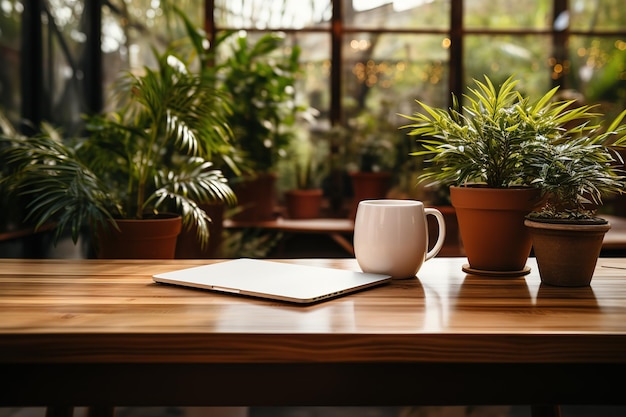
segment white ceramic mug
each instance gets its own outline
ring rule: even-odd
[[[437,255],[443,245],[445,237],[445,224],[443,216],[439,210],[432,208],[425,208],[422,202],[414,200],[381,199],[379,200],[363,200],[358,204],[354,230],[354,246],[355,256],[359,265],[364,272],[390,275],[394,278],[406,278],[415,276],[425,261]],[[437,220],[439,233],[437,240],[432,249],[428,252],[428,236],[427,215],[433,215]]]

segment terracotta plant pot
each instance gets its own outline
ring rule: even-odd
[[[320,217],[320,213],[323,195],[323,191],[320,189],[297,189],[293,190],[285,191],[285,201],[287,213],[287,216],[292,219],[308,219]]]
[[[498,189],[468,186],[470,187],[450,187],[450,198],[456,212],[463,246],[469,263],[464,269],[468,273],[491,275],[523,275],[529,271],[526,264],[532,245],[530,234],[524,224],[525,216],[539,205],[539,191],[532,188],[518,188]]]
[[[462,242],[459,235],[459,228],[456,213],[454,207],[447,205],[444,206],[436,205],[431,207],[438,209],[443,214],[446,227],[446,232],[444,246],[438,254],[437,257],[448,256],[460,257],[465,255],[462,246]],[[437,224],[431,216],[428,216],[429,245],[432,247],[434,243],[437,240],[438,232]]]
[[[355,172],[350,174],[351,181],[353,192],[353,201],[351,207],[351,218],[355,218],[356,214],[356,210],[360,201],[364,200],[385,198],[390,189],[391,183],[392,173],[388,172]]]
[[[189,231],[184,227],[178,237],[175,257],[178,259],[199,259],[214,258],[217,254],[222,241],[224,212],[225,208],[224,203],[217,202],[215,203],[203,203],[199,205],[207,214],[211,219],[209,226],[209,230],[210,234],[208,244],[203,248],[197,237],[196,227],[192,227]]]
[[[162,214],[154,218],[138,220],[132,219],[116,219],[119,231],[112,227],[104,231],[100,226],[96,232],[96,249],[97,257],[103,259],[174,259],[177,239],[182,227],[182,217],[174,214]]]
[[[609,222],[601,224],[566,224],[541,222],[526,219],[525,223],[532,237],[534,254],[537,260],[541,281],[548,285],[570,287],[580,287],[589,286],[602,248],[603,237],[610,228]]]
[[[270,173],[260,173],[252,176],[241,178],[240,180],[230,182],[231,186],[237,197],[238,203],[238,211],[232,216],[232,220],[246,222],[266,221],[274,219],[275,209],[275,190],[276,174]]]

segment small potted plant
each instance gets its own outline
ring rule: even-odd
[[[197,202],[216,200],[235,203],[235,197],[221,171],[213,168],[209,158],[216,158],[229,139],[229,129],[225,118],[228,102],[208,78],[193,73],[172,50],[157,56],[158,69],[145,68],[143,75],[125,74],[116,86],[117,111],[89,117],[87,121],[89,136],[75,144],[67,143],[51,129],[32,138],[1,136],[0,141],[0,158],[7,174],[0,180],[13,195],[29,198],[28,218],[35,220],[38,226],[53,220],[57,225],[57,238],[69,228],[75,243],[84,226],[90,227],[96,239],[98,257],[133,257],[152,258],[173,257],[177,236],[181,229],[181,222],[187,227],[197,226],[198,239],[207,243],[210,219]],[[173,217],[171,229],[157,239],[173,238],[161,253],[155,244],[148,244],[135,234],[140,227],[147,226],[148,232],[154,234],[157,226],[168,222]],[[132,231],[131,241],[126,240],[126,228]],[[106,241],[113,241],[112,249],[104,245]],[[174,216],[164,214],[175,211]]]
[[[321,210],[323,199],[323,190],[321,187],[321,181],[324,174],[323,163],[327,156],[327,152],[320,150],[319,143],[316,147],[308,140],[301,137],[294,141],[290,155],[290,160],[293,173],[293,183],[292,188],[287,190],[284,195],[285,199],[286,214],[289,218],[296,219],[307,219],[320,217]]]
[[[390,190],[392,185],[394,171],[397,167],[398,143],[401,137],[390,121],[390,117],[395,116],[387,114],[390,103],[383,102],[381,109],[374,114],[363,112],[348,120],[347,127],[341,132],[344,139],[346,151],[346,166],[352,188],[352,203],[349,217],[355,218],[357,206],[360,200],[385,198]]]
[[[543,193],[545,204],[541,209],[528,215],[525,224],[531,233],[534,253],[537,261],[542,282],[549,285],[562,286],[588,286],[591,282],[596,263],[601,251],[603,238],[610,227],[608,221],[596,215],[596,210],[602,203],[602,196],[624,192],[626,186],[622,159],[614,148],[626,146],[626,125],[620,125],[626,114],[625,110],[606,129],[600,124],[593,125],[581,124],[569,134],[551,141],[541,141],[534,147],[536,168],[540,175],[532,183]]]
[[[517,90],[518,81],[511,76],[498,87],[486,76],[484,82],[475,79],[475,86],[465,95],[466,105],[461,105],[457,97],[453,97],[453,105],[450,109],[434,108],[418,100],[422,112],[402,116],[413,122],[403,127],[410,130],[408,135],[415,137],[422,149],[412,154],[425,158],[426,167],[417,181],[450,186],[450,199],[457,215],[460,234],[469,263],[463,267],[466,272],[487,275],[522,275],[529,271],[525,264],[530,253],[532,242],[528,231],[524,226],[525,216],[541,204],[540,191],[533,185],[538,175],[537,159],[533,152],[535,143],[561,137],[567,123],[585,117],[586,108],[572,108],[568,102],[554,102],[556,87],[534,101]]]

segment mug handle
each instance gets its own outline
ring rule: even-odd
[[[446,230],[444,218],[442,213],[438,210],[434,208],[424,208],[425,216],[431,215],[435,217],[437,221],[438,227],[438,237],[436,242],[434,246],[431,250],[427,252],[425,260],[432,258],[437,255],[442,248],[444,243]]]

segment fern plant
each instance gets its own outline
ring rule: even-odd
[[[596,116],[589,106],[573,108],[570,101],[554,101],[556,87],[534,102],[516,89],[519,80],[510,77],[497,88],[486,75],[484,82],[475,80],[475,85],[464,97],[468,104],[462,106],[458,98],[453,96],[453,106],[449,109],[433,108],[422,102],[417,101],[423,110],[412,115],[400,115],[413,122],[401,128],[410,129],[408,136],[415,136],[421,149],[411,154],[426,157],[427,166],[418,179],[446,185],[465,185],[469,183],[481,183],[493,189],[532,184],[537,176],[537,161],[534,148],[542,143],[548,143],[563,136],[584,132],[590,129],[585,122]],[[566,124],[578,121],[573,128],[565,129]]]
[[[116,85],[116,111],[91,117],[87,119],[88,138],[73,145],[65,143],[54,129],[46,129],[36,137],[28,138],[17,135],[0,136],[0,160],[5,168],[1,181],[9,192],[29,197],[28,218],[35,220],[38,226],[50,221],[57,221],[57,239],[65,229],[70,229],[75,243],[83,225],[115,225],[114,219],[139,219],[166,211],[181,213],[185,227],[197,226],[198,236],[203,245],[207,243],[209,216],[198,206],[198,202],[219,201],[235,204],[235,196],[221,171],[213,167],[211,161],[229,150],[231,133],[227,120],[228,100],[213,87],[213,80],[205,75],[191,72],[187,64],[171,50],[161,55],[155,54],[158,60],[158,69],[145,68],[143,75],[125,74]]]

